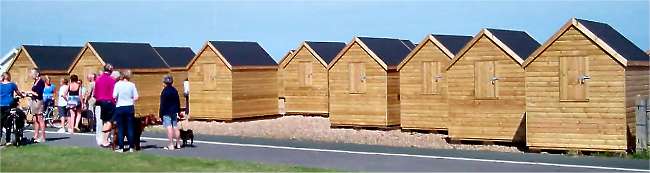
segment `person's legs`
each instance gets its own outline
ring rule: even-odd
[[[114,104],[110,102],[102,102],[101,107],[102,114],[101,114],[104,125],[109,125],[107,124],[112,123],[116,120],[113,119],[115,109],[116,109]],[[109,136],[110,131],[106,131],[103,136],[104,146],[108,146],[109,144],[108,139],[109,141],[110,136],[110,134]]]
[[[176,115],[172,115],[171,118],[171,125],[173,129],[173,136],[176,140],[174,144],[175,147],[180,148],[179,146],[180,142],[180,133],[178,123],[178,119]]]
[[[79,129],[79,125],[81,120],[81,107],[77,107],[75,112],[76,113],[74,121],[74,129]]]
[[[174,136],[173,127],[171,127],[171,119],[168,115],[164,115],[162,118],[163,123],[163,127],[167,130],[167,135],[169,143],[168,143],[167,147],[171,149],[170,146],[175,146],[171,144],[173,144],[173,140]]]
[[[126,108],[126,115],[125,113],[127,128],[127,139],[129,142],[129,146],[130,150],[135,150],[135,142],[136,144],[135,137],[135,122],[134,107],[132,106],[130,106]]]
[[[76,112],[74,108],[68,107],[69,111],[68,110],[69,114],[67,118],[68,127],[68,131],[69,133],[73,133],[74,131],[74,120],[75,112]]]
[[[94,130],[95,132],[97,145],[101,145],[104,144],[102,139],[103,139],[102,127],[103,123],[103,122],[100,116],[101,114],[101,108],[97,105],[96,105],[93,110],[94,119],[95,123],[95,127]]]
[[[118,131],[118,135],[117,139],[118,145],[119,146],[118,149],[124,149],[124,137],[126,128],[125,116],[123,113],[123,107],[117,107],[115,110],[115,114],[114,118],[115,118]]]
[[[39,133],[40,131],[41,142],[44,142],[46,140],[45,131],[46,126],[45,125],[44,115],[42,114],[41,114],[38,122],[40,127],[41,132],[40,130]]]
[[[66,119],[68,112],[65,106],[58,106],[59,117],[61,126],[61,129],[65,129],[66,127],[65,125]]]
[[[9,117],[9,111],[10,107],[6,106],[2,106],[1,108],[0,106],[0,138],[3,134],[1,129],[5,129],[6,132],[4,133],[5,141],[6,143],[10,142],[10,131],[7,125],[8,115]]]

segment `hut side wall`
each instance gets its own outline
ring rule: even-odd
[[[442,68],[446,67],[450,60],[441,50],[430,41],[426,41],[423,46],[399,71],[400,77],[401,126],[404,128],[421,129],[444,129],[448,128],[448,113],[446,77]],[[428,62],[430,61],[439,62],[438,71],[442,73],[438,83],[438,92],[429,94],[424,92],[423,73],[423,62]]]
[[[390,70],[386,73],[388,74],[387,87],[387,111],[388,109],[387,116],[386,120],[387,122],[386,126],[400,125],[400,79],[399,72],[395,70]]]
[[[571,149],[571,148],[590,149],[624,150],[626,146],[625,73],[625,69],[585,36],[573,27],[564,33],[531,63],[526,68],[527,136],[527,145],[531,147]],[[588,101],[560,101],[560,57],[588,57],[588,73],[592,78],[586,82]]]
[[[186,78],[188,78],[188,72],[184,70],[172,70],[171,74],[174,80],[173,83],[173,85],[177,90],[179,94],[179,98],[181,99],[181,107],[186,107],[185,99],[186,99],[183,93],[183,88],[184,90],[183,83]]]
[[[286,112],[307,113],[328,113],[328,92],[327,69],[316,58],[312,53],[303,46],[296,53],[296,55],[282,70],[284,74],[283,78],[284,93],[286,104]],[[306,77],[299,68],[306,63],[311,67],[311,77]],[[301,84],[301,80],[305,80],[305,78],[311,78],[311,82],[304,82],[309,84]]]
[[[635,111],[636,107],[635,103],[638,95],[644,98],[648,96],[650,91],[650,74],[649,67],[628,67],[625,72],[625,94],[627,127],[628,143],[628,147],[633,148],[636,144],[636,116]]]
[[[190,103],[191,107],[190,112],[192,119],[200,119],[227,120],[232,118],[232,76],[231,72],[227,67],[217,56],[212,50],[208,48],[200,53],[193,65],[188,69],[191,93],[190,94]],[[210,66],[215,67],[211,69],[205,69]],[[214,80],[205,81],[209,78]]]
[[[164,75],[169,74],[166,72],[155,72],[147,73],[140,72],[132,74],[131,81],[135,84],[138,91],[139,97],[135,104],[135,109],[136,117],[140,117],[148,115],[158,115],[159,112],[160,96],[163,86],[162,79]]]
[[[387,72],[366,52],[362,49],[358,43],[353,44],[329,71],[329,87],[330,99],[329,97],[330,122],[334,125],[350,125],[373,126],[387,126],[387,91]],[[363,63],[366,76],[365,93],[350,93],[350,73],[349,69],[352,62],[358,62]]]
[[[524,89],[525,81],[523,68],[485,36],[481,36],[477,42],[447,71],[448,78],[448,93],[449,113],[450,119],[453,123],[449,129],[450,136],[455,139],[466,139],[489,140],[515,142],[519,140],[523,140],[524,129],[523,125],[523,118],[525,106],[525,93]],[[497,98],[482,99],[477,97],[475,86],[475,81],[482,80],[486,81],[489,79],[480,79],[476,78],[475,74],[484,75],[482,70],[476,73],[475,65],[485,61],[494,61],[494,72],[499,79],[496,83],[494,92]],[[491,85],[488,83],[483,83],[483,85]]]
[[[232,84],[232,94],[233,106],[231,119],[251,117],[270,115],[275,115],[278,113],[277,86],[277,69],[243,69],[241,70],[236,70],[232,72],[233,83]]]

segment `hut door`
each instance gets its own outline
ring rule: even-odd
[[[495,70],[495,61],[476,61],[475,64],[475,93],[477,99],[492,99],[496,98],[496,86],[498,78],[496,77]]]
[[[299,62],[298,77],[299,83],[301,87],[308,87],[312,85],[312,79],[313,73],[312,66],[311,62],[307,61],[303,62]]]
[[[588,61],[586,57],[560,57],[560,100],[575,101],[583,101],[587,100],[587,80],[591,78],[588,75]]]
[[[204,85],[202,86],[204,89],[205,90],[216,90],[217,86],[217,75],[216,73],[217,69],[217,65],[215,64],[202,64],[201,71],[202,71],[203,81]]]
[[[349,64],[349,80],[350,78],[349,85],[349,92],[352,93],[365,93],[366,87],[366,78],[365,67],[364,63],[360,62],[354,62]]]
[[[438,89],[439,83],[441,79],[441,75],[439,69],[439,62],[435,61],[424,61],[426,62],[422,62],[422,84],[423,94],[438,94]]]

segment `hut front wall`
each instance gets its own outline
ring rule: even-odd
[[[190,114],[190,118],[194,119],[230,120],[232,116],[232,76],[231,72],[228,68],[217,56],[212,50],[208,48],[200,53],[193,65],[189,69],[188,73],[190,84]]]
[[[526,67],[527,121],[527,145],[531,147],[543,148],[580,149],[618,150],[626,149],[626,97],[625,93],[626,79],[625,69],[584,35],[573,27],[564,33],[531,63]],[[592,78],[586,81],[586,92],[587,100],[577,101],[560,101],[560,57],[573,58],[587,58],[587,72]],[[637,78],[630,75],[630,79]],[[647,90],[647,76],[645,81]]]
[[[303,47],[296,52],[296,55],[282,70],[284,74],[283,80],[284,90],[283,88],[286,104],[286,112],[305,113],[327,113],[328,107],[328,92],[327,69],[318,61],[314,55],[303,46]]]
[[[86,76],[91,73],[97,73],[102,69],[102,65],[97,56],[94,55],[90,49],[86,49],[80,58],[77,63],[73,68],[70,74],[70,75],[74,74],[78,76],[81,79],[85,81],[86,80]]]
[[[277,69],[243,69],[241,70],[236,70],[232,72],[233,83],[232,84],[232,108],[233,106],[231,119],[262,116],[269,115],[274,115],[278,114],[277,85]]]
[[[30,74],[30,70],[35,67],[34,65],[24,51],[20,51],[19,55],[17,56],[12,65],[8,71],[11,75],[12,81],[16,83],[20,91],[31,91],[31,87],[33,83],[33,79],[29,76]],[[27,99],[22,99],[20,105],[21,106],[27,106]]]
[[[627,67],[625,74],[626,100],[625,98],[626,105],[627,125],[628,143],[628,147],[634,148],[636,144],[636,112],[635,114],[637,96],[641,96],[641,98],[646,98],[649,96],[650,88],[649,86],[650,82],[650,74],[649,67]]]
[[[449,129],[449,135],[455,139],[469,139],[514,142],[522,141],[524,136],[523,118],[525,106],[525,81],[523,68],[485,36],[481,36],[477,42],[447,71],[449,116],[452,123]],[[491,92],[486,92],[480,95],[495,96],[488,98],[480,98],[476,91],[486,89],[481,87],[475,88],[475,85],[493,87]],[[494,85],[490,84],[488,78],[493,75],[485,74],[490,71],[499,79]],[[495,64],[491,68],[483,69],[474,64]]]
[[[330,121],[333,125],[348,125],[371,126],[385,126],[390,125],[387,121],[388,108],[387,97],[387,83],[388,79],[387,72],[366,52],[362,49],[358,43],[354,43],[328,72],[329,74],[329,90],[330,95],[329,99]],[[350,79],[350,69],[352,63],[359,63],[363,64],[366,78],[364,87],[362,88],[363,92],[351,92]]]
[[[446,78],[444,69],[451,60],[441,50],[430,41],[426,41],[423,46],[399,71],[400,77],[401,126],[404,128],[421,129],[446,129],[449,123],[448,116],[447,91]],[[432,89],[425,88],[425,82],[435,82],[423,79],[429,76],[433,81],[435,76],[428,75],[423,71],[425,63],[433,62],[438,67],[431,67],[437,70],[441,78],[438,79],[436,89],[431,93]]]

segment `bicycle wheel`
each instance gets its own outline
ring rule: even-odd
[[[57,128],[56,127],[54,123],[54,108],[50,107],[48,107],[45,113],[45,117],[44,119],[46,122],[46,127],[53,127]]]

